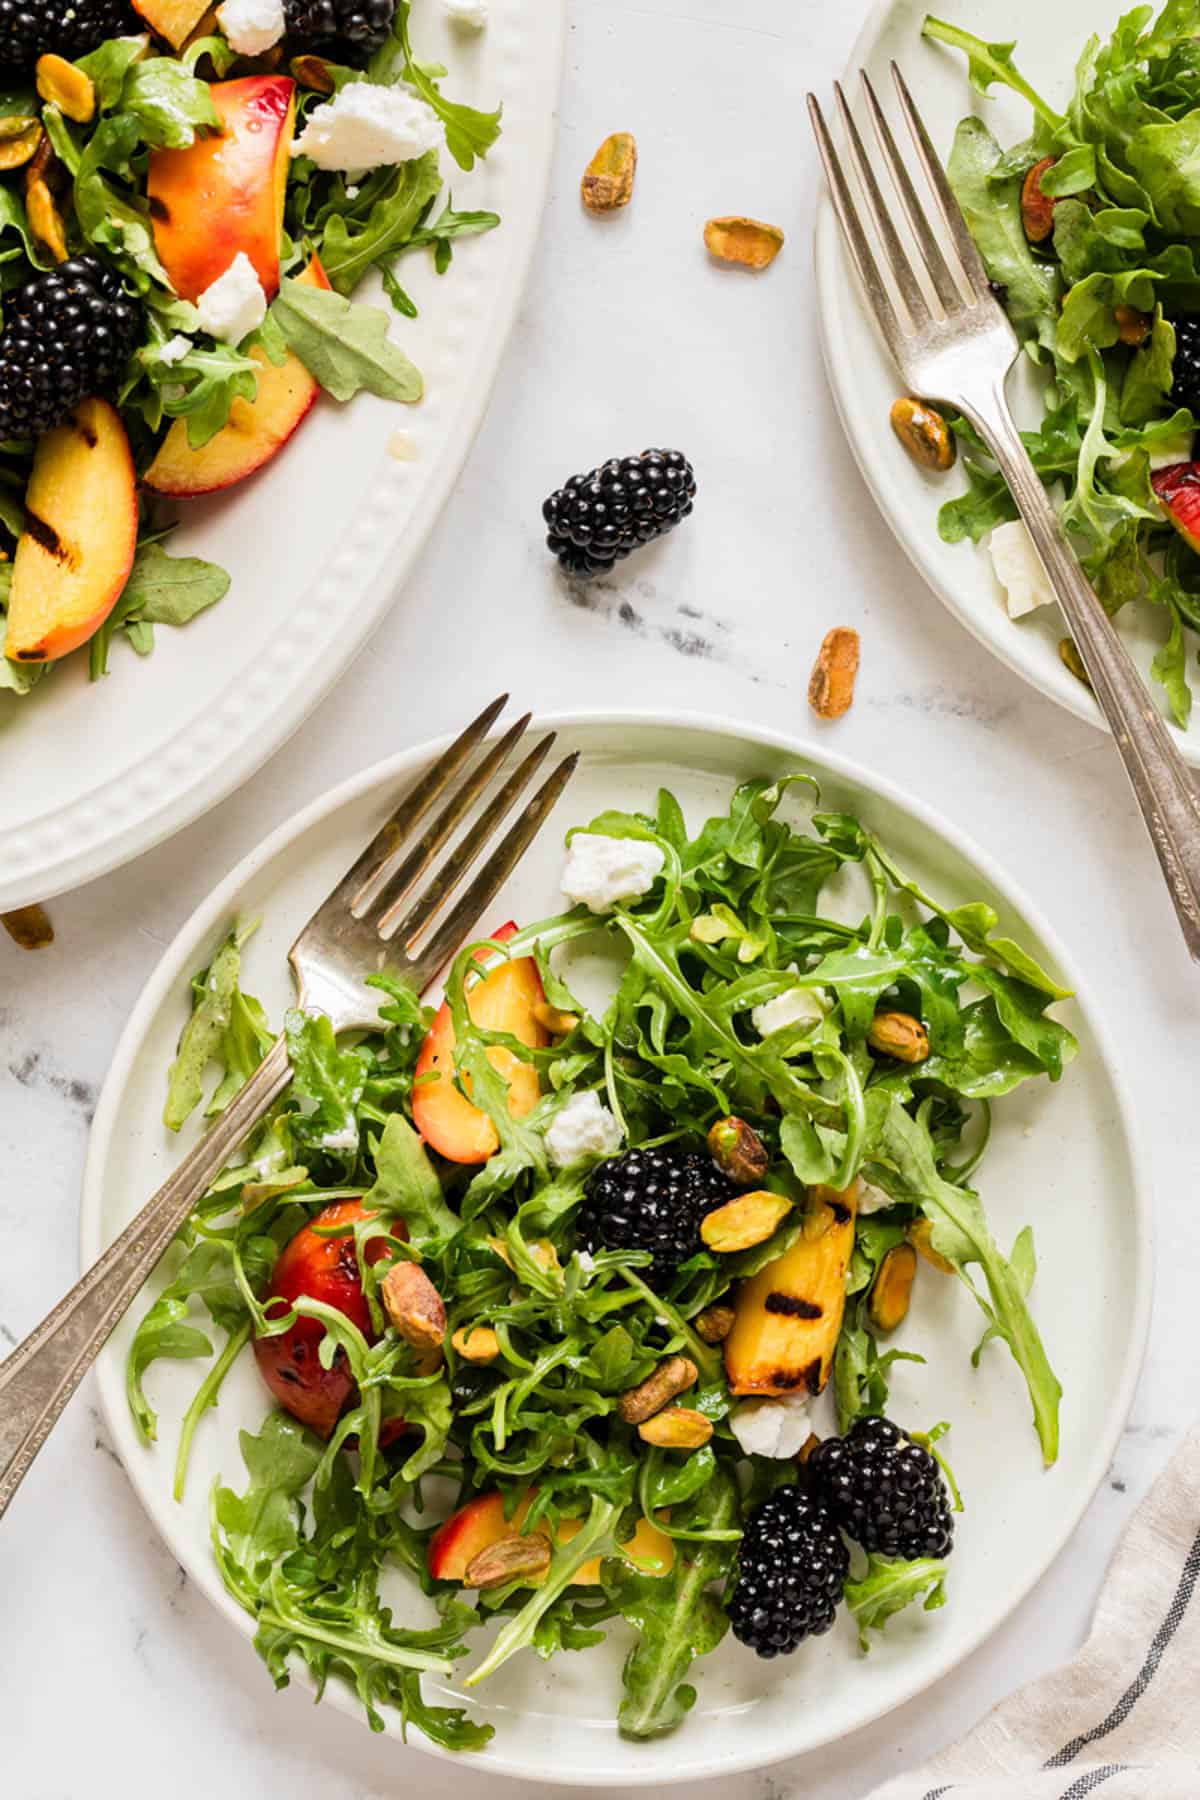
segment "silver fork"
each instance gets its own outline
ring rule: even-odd
[[[841,229],[884,340],[911,394],[949,404],[967,418],[991,452],[1018,506],[1081,653],[1093,689],[1110,726],[1169,889],[1190,955],[1200,961],[1200,805],[1191,777],[1121,640],[1081,568],[1023,444],[1006,401],[1005,381],[1019,353],[1018,339],[990,287],[986,270],[906,84],[895,62],[890,69],[916,158],[953,246],[952,269],[865,71],[861,78],[874,134],[937,304],[930,306],[840,86],[835,87],[838,108],[865,203],[891,281],[885,280],[816,98],[808,95],[810,115]]]
[[[378,1024],[376,991],[364,986],[364,976],[386,968],[419,993],[442,969],[515,867],[568,782],[578,760],[577,752],[559,762],[444,919],[439,920],[471,868],[530,783],[555,740],[554,732],[543,738],[505,779],[473,825],[425,885],[433,860],[461,826],[526,732],[531,715],[524,715],[478,758],[474,757],[508,700],[502,695],[476,718],[416,784],[304,928],[289,952],[299,1008],[328,1016],[337,1032]],[[259,1067],[162,1187],[44,1321],[0,1365],[0,1518],[86,1370],[216,1174],[292,1079],[285,1038],[279,1037]],[[414,828],[444,795],[450,796],[418,838]]]

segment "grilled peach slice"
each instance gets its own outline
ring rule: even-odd
[[[178,295],[193,302],[244,252],[252,264],[269,301],[279,290],[281,232],[295,108],[293,79],[279,75],[262,75],[211,84],[209,91],[220,120],[221,132],[199,134],[189,147],[157,149],[150,155],[147,186],[156,251]]]
[[[742,1284],[735,1299],[735,1322],[723,1345],[730,1390],[737,1395],[780,1396],[803,1389],[816,1396],[828,1381],[845,1306],[845,1281],[855,1236],[855,1193],[818,1188],[813,1192],[801,1235],[791,1247]]]
[[[94,398],[81,401],[67,420],[39,438],[25,498],[26,522],[15,555],[4,651],[13,661],[42,662],[63,657],[89,639],[107,618],[126,584],[135,555],[138,522],[135,472],[128,439],[119,415],[107,401]]]
[[[180,498],[225,489],[255,472],[276,455],[308,415],[321,388],[298,358],[289,352],[283,365],[274,365],[257,346],[249,352],[259,367],[255,400],[233,399],[227,423],[201,449],[190,448],[186,418],[176,418],[142,480],[154,491]],[[298,280],[312,286],[327,288],[331,285],[315,255]]]
[[[454,1029],[449,1005],[441,1004],[418,1058],[413,1096],[413,1120],[424,1141],[448,1160],[467,1165],[484,1163],[500,1147],[495,1127],[486,1113],[474,1106],[454,1085]],[[506,1032],[531,1048],[546,1045],[549,1035],[536,1019],[534,1008],[546,998],[535,960],[529,956],[500,962],[468,991],[468,1009],[473,1020],[483,1028]],[[537,1069],[499,1046],[488,1051],[489,1060],[509,1084],[508,1107],[514,1119],[530,1113],[541,1095]],[[511,920],[492,935],[502,943],[515,934],[518,927]],[[437,1079],[421,1081],[432,1074]]]
[[[473,1558],[492,1544],[520,1529],[534,1497],[528,1494],[518,1505],[510,1519],[505,1519],[503,1495],[494,1491],[479,1495],[458,1510],[432,1535],[426,1552],[429,1571],[436,1579],[462,1581]],[[674,1562],[674,1541],[644,1517],[639,1520],[633,1536],[621,1546],[621,1552],[647,1574],[668,1574]],[[572,1579],[572,1585],[598,1585],[601,1559],[599,1554],[581,1565]],[[561,1520],[556,1539],[560,1545],[569,1542],[583,1526],[581,1519]]]
[[[1171,522],[1193,551],[1200,553],[1200,462],[1181,462],[1156,471],[1151,478],[1151,483]]]
[[[353,1236],[324,1237],[316,1227],[348,1226],[369,1215],[358,1199],[329,1204],[285,1245],[277,1259],[266,1304],[277,1298],[289,1307],[301,1296],[320,1301],[341,1312],[371,1342],[375,1336],[358,1269]],[[326,1328],[318,1319],[301,1317],[283,1334],[255,1340],[254,1349],[260,1373],[280,1405],[321,1436],[328,1439],[355,1388],[344,1352],[340,1350],[329,1370],[321,1366],[317,1350]],[[368,1258],[373,1264],[388,1252],[381,1239],[368,1247]],[[395,1235],[404,1236],[401,1222],[392,1226]]]

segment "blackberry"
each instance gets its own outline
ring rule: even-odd
[[[805,1466],[817,1495],[847,1535],[858,1542],[866,1551],[904,1560],[947,1557],[953,1546],[953,1525],[949,1494],[936,1458],[891,1421],[882,1417],[861,1418],[844,1438],[830,1438],[816,1448]]]
[[[670,530],[692,511],[696,485],[692,466],[680,452],[649,449],[638,455],[609,460],[586,475],[575,475],[545,501],[542,514],[549,528],[547,544],[566,572],[586,578],[610,569],[616,561]]]
[[[0,71],[31,71],[40,55],[51,52],[72,60],[89,52],[109,38],[137,32],[143,25],[126,0],[0,0]]]
[[[388,40],[395,10],[395,0],[284,0],[286,35],[292,41],[353,66],[360,66]]]
[[[142,306],[125,294],[120,277],[91,256],[79,256],[37,276],[4,299],[4,327],[0,334],[0,439],[36,436],[62,421],[81,400],[116,385],[141,333]]]
[[[649,1250],[655,1255],[649,1274],[666,1278],[702,1247],[698,1229],[704,1216],[739,1192],[706,1154],[661,1148],[635,1149],[598,1165],[588,1180],[578,1222],[579,1233],[590,1252],[599,1248]]]
[[[1176,343],[1171,400],[1178,407],[1187,407],[1200,418],[1200,315],[1183,315],[1172,320],[1176,336]]]
[[[792,1485],[778,1489],[750,1511],[738,1553],[737,1583],[726,1608],[734,1636],[764,1659],[793,1652],[807,1637],[825,1634],[833,1624],[849,1570],[849,1553],[832,1518],[822,1506],[800,1487]]]

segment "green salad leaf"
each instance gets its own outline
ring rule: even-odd
[[[285,277],[270,311],[287,344],[334,399],[345,402],[363,389],[387,399],[412,403],[422,398],[423,384],[418,370],[388,338],[388,316],[382,310],[346,300],[339,292],[318,289]]]

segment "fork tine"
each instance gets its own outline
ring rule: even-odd
[[[893,81],[922,167],[933,192],[943,219],[953,239],[959,260],[975,294],[981,298],[993,298],[987,271],[941,163],[897,63],[893,60],[890,65]]]
[[[909,223],[921,251],[925,266],[941,304],[948,315],[963,309],[964,299],[947,263],[914,187],[906,165],[900,156],[895,140],[868,74],[862,70],[861,80],[876,135]]]
[[[463,731],[424,775],[406,794],[398,807],[328,896],[325,905],[344,909],[352,913],[392,864],[406,841],[412,828],[435,802],[477,747],[507,703],[509,695],[503,694],[490,703]]]
[[[403,864],[380,886],[375,882],[372,903],[375,912],[385,907],[393,917],[414,884],[468,813],[471,806],[525,734],[532,716],[527,711],[491,748],[456,789],[442,810],[427,828]]]
[[[880,327],[893,355],[899,359],[903,353],[904,336],[887,289],[881,277],[875,258],[861,224],[854,201],[828,131],[822,111],[815,95],[809,93],[807,101],[810,118],[842,233]]]
[[[563,759],[547,779],[465,893],[436,935],[415,960],[419,971],[418,983],[422,988],[458,949],[468,930],[486,909],[521,858],[565,788],[579,761],[580,752],[573,752]]]
[[[392,937],[412,955],[414,942],[429,926],[451,897],[467,871],[484,851],[505,816],[521,795],[555,741],[555,733],[550,733],[531,750],[493,798],[467,836],[463,838],[422,894],[397,926],[396,920],[401,911],[402,900],[386,907],[375,919],[375,929],[382,937]]]
[[[834,92],[842,125],[848,140],[861,187],[866,198],[868,209],[880,238],[893,281],[914,326],[921,328],[931,322],[930,309],[881,191],[841,85],[835,81]]]

